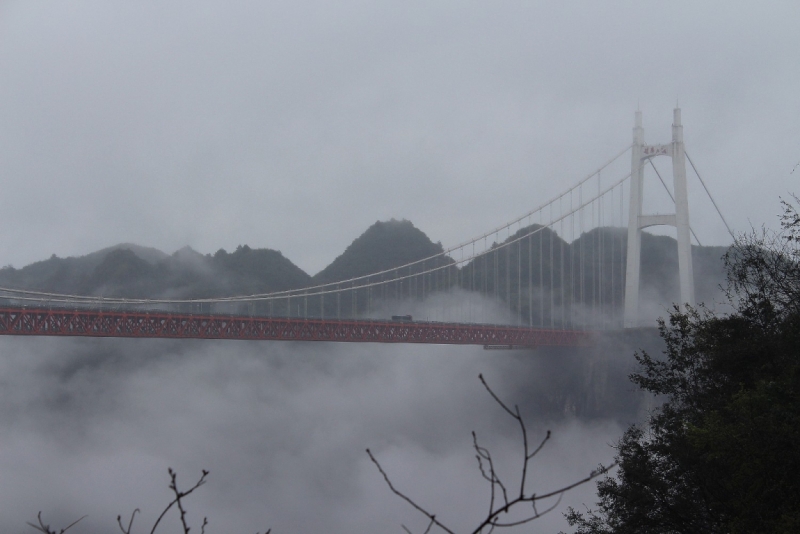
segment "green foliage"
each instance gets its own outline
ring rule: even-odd
[[[645,353],[636,356],[642,370],[631,377],[638,386],[666,400],[650,417],[646,427],[631,426],[618,443],[619,473],[598,483],[599,508],[582,513],[571,509],[567,517],[578,533],[800,532],[800,415],[800,302],[795,297],[800,289],[799,249],[795,240],[800,226],[797,218],[784,220],[784,231],[776,236],[763,233],[742,237],[726,256],[729,276],[729,293],[736,312],[724,317],[715,317],[703,310],[675,311],[659,326],[666,345],[666,357],[658,360]]]

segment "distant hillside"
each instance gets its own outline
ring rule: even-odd
[[[307,286],[311,278],[277,251],[240,246],[232,254],[221,249],[213,255],[202,255],[187,247],[170,256],[155,249],[131,245],[118,245],[81,257],[59,258],[55,256],[19,269],[8,267],[0,269],[0,286],[76,294],[147,298],[167,297],[194,298],[260,293]]]
[[[443,251],[441,243],[433,243],[424,232],[418,229],[409,221],[392,219],[384,222],[378,221],[367,229],[362,235],[355,239],[347,249],[328,266],[313,277],[315,283],[334,282],[393,268],[438,254]],[[432,263],[425,267],[433,267]]]
[[[568,322],[572,313],[579,322],[590,316],[599,321],[616,318],[623,308],[625,275],[627,256],[627,230],[622,228],[597,228],[585,233],[571,243],[567,243],[551,230],[535,224],[518,231],[503,243],[513,242],[496,253],[483,256],[465,265],[462,270],[461,284],[464,289],[476,291],[505,300],[526,322],[530,316],[534,324],[560,324],[562,320]],[[640,303],[640,309],[649,319],[662,315],[671,304],[679,301],[679,293],[676,239],[665,236],[656,236],[643,231]],[[720,286],[726,281],[722,257],[728,247],[703,247],[693,246],[693,263],[697,302],[712,303],[721,299]],[[493,248],[499,248],[502,243],[494,243]]]
[[[312,278],[278,251],[240,246],[234,251],[203,255],[187,247],[168,255],[155,249],[125,243],[79,257],[59,258],[55,256],[19,269],[8,267],[0,269],[0,286],[74,294],[148,298],[199,298],[254,294],[307,287],[316,284],[334,282],[393,268],[442,253],[443,249],[408,220],[375,222],[329,265]],[[517,240],[496,253],[482,256],[457,270],[451,257],[439,257],[397,273],[403,276],[439,265],[443,268],[424,280],[408,279],[390,285],[361,290],[356,294],[310,298],[298,297],[257,306],[278,313],[300,313],[298,306],[326,316],[369,310],[375,300],[406,295],[421,296],[450,284],[509,302],[510,308],[526,322],[530,316],[534,324],[565,324],[578,313],[604,320],[619,315],[623,302],[627,233],[623,228],[595,228],[569,244],[551,230],[533,224],[510,236],[506,242]],[[642,233],[641,310],[647,320],[662,315],[678,297],[677,248],[674,238]],[[726,280],[722,258],[726,247],[692,247],[697,301],[711,303],[721,299],[719,287]]]

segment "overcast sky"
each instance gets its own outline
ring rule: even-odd
[[[0,6],[0,204],[6,223],[0,229],[0,263],[18,267],[52,255],[78,255],[121,242],[134,242],[172,252],[187,244],[205,254],[240,244],[277,249],[311,274],[321,270],[374,221],[405,217],[445,246],[456,244],[523,213],[595,169],[630,142],[634,110],[643,110],[646,142],[669,142],[673,106],[680,100],[687,148],[734,230],[775,223],[780,196],[796,190],[800,172],[790,173],[800,159],[800,5],[796,2],[412,2],[341,1],[337,2],[179,1],[140,2],[3,0]],[[697,184],[690,186],[693,225],[703,243],[722,244],[730,238]]]

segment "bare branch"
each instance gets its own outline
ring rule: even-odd
[[[61,529],[58,533],[54,530],[50,530],[50,526],[44,524],[41,516],[43,512],[39,511],[37,517],[39,524],[39,526],[29,522],[25,523],[45,534],[63,534],[83,519],[87,517],[87,515],[85,515],[76,520],[65,528]]]
[[[616,461],[607,466],[601,466],[596,470],[592,471],[587,477],[578,481],[546,494],[535,496],[535,499],[530,500],[541,500],[563,493],[588,482],[609,471],[618,465],[619,461]]]
[[[555,508],[559,504],[564,493],[590,481],[607,472],[619,463],[615,462],[607,466],[600,466],[598,469],[593,471],[585,478],[554,491],[541,495],[533,494],[529,497],[525,497],[516,499],[504,507],[496,511],[485,519],[472,533],[477,534],[487,526],[498,527],[502,528],[516,526],[527,523],[536,519]],[[515,522],[505,523],[498,523],[497,519],[500,513],[508,512],[513,506],[524,502],[530,502],[534,507],[534,514],[528,517]],[[535,502],[556,496],[559,498],[556,504],[550,507],[540,514],[535,507]]]
[[[507,407],[499,398],[487,384],[482,374],[479,374],[479,378],[481,382],[489,393],[499,405],[513,417],[518,420],[519,414],[514,412]]]
[[[186,513],[182,503],[182,496],[180,492],[177,487],[176,474],[170,467],[169,472],[171,476],[171,480],[170,489],[172,489],[176,496],[176,503],[179,510],[181,523],[184,531],[184,534],[188,534],[190,529],[186,522]]]
[[[205,484],[209,472],[203,469],[201,476],[198,480],[192,487],[185,491],[181,491],[178,487],[177,482],[177,475],[174,470],[168,468],[170,479],[169,488],[173,491],[175,498],[166,506],[157,519],[151,530],[151,534],[154,534],[163,518],[172,507],[177,504],[181,517],[180,517],[184,534],[189,534],[190,528],[186,520],[186,511],[183,505],[183,499],[192,493],[198,488]],[[27,524],[38,531],[47,534],[64,534],[83,519],[89,516],[84,516],[78,519],[66,527],[58,531],[51,529],[50,525],[46,525],[42,518],[42,512],[37,513],[38,525],[27,521]],[[137,508],[131,514],[127,527],[123,524],[121,515],[117,515],[117,523],[120,530],[123,534],[131,534],[132,526],[134,520],[137,513],[141,513],[141,509]],[[200,534],[205,534],[205,529],[209,523],[207,517],[204,517],[201,526]],[[264,534],[270,534],[272,529],[268,529]]]
[[[75,525],[83,519],[89,516],[85,515],[76,520],[65,528],[60,531],[61,534],[62,534],[68,530],[73,526]]]
[[[510,527],[522,525],[537,519],[543,516],[557,508],[561,501],[563,497],[563,493],[561,493],[554,504],[546,509],[540,513],[536,507],[535,502],[533,502],[534,515],[530,516],[529,517],[515,522],[503,523],[494,523],[493,526],[502,527]]]
[[[527,468],[530,457],[528,453],[528,448],[527,429],[521,416],[517,405],[515,405],[515,418],[518,422],[520,426],[523,438],[523,462],[522,473],[520,479],[520,492],[519,494],[520,498],[524,497],[526,480],[527,480]]]
[[[551,432],[552,431],[548,430],[545,437],[536,450],[535,450],[530,454],[526,457],[529,459],[533,458],[543,447],[548,440],[549,440],[551,436]]]
[[[154,534],[159,524],[162,519],[173,505],[178,504],[181,511],[181,518],[184,528],[184,533],[188,534],[189,529],[185,522],[184,517],[185,512],[182,510],[182,506],[180,500],[192,493],[196,489],[205,484],[208,471],[202,469],[202,475],[196,484],[188,490],[184,492],[180,492],[177,488],[175,472],[171,468],[167,468],[171,479],[170,487],[176,495],[175,499],[167,505],[158,518],[153,526],[150,534]]]
[[[541,451],[552,435],[549,430],[536,448],[530,453],[526,426],[518,405],[514,405],[513,410],[498,397],[488,385],[483,376],[479,374],[479,379],[492,398],[518,423],[522,434],[523,448],[523,460],[520,478],[520,491],[517,497],[510,500],[505,486],[500,479],[496,471],[491,453],[488,448],[479,445],[476,433],[472,432],[473,444],[480,473],[490,484],[490,504],[488,514],[472,533],[479,534],[487,529],[490,534],[497,528],[513,527],[525,524],[539,518],[557,508],[566,492],[590,481],[607,472],[616,466],[617,462],[605,466],[601,466],[582,479],[547,493],[526,495],[525,490],[529,462]],[[424,509],[407,496],[395,488],[388,476],[368,448],[367,454],[383,476],[390,489],[424,515],[429,518],[430,522],[425,534],[435,525],[447,532],[454,533],[438,521],[435,515]],[[522,516],[518,521],[499,522],[500,514],[508,513],[520,503],[530,503],[533,514]],[[555,503],[540,512],[536,503],[556,497]],[[498,487],[503,493],[503,506],[495,510],[495,504],[497,497]],[[409,530],[403,525],[404,530],[409,534]]]
[[[519,497],[524,498],[527,479],[528,461],[538,453],[549,439],[551,434],[549,430],[540,445],[531,453],[528,452],[529,448],[528,442],[527,429],[519,409],[518,405],[514,405],[513,411],[497,396],[485,380],[481,373],[479,379],[485,388],[496,402],[518,422],[522,434],[523,442],[523,463],[521,472]],[[508,504],[508,500],[506,497],[505,501],[506,507]]]
[[[140,509],[136,508],[131,515],[128,527],[127,529],[124,528],[121,522],[121,517],[122,516],[118,515],[117,520],[119,526],[123,534],[130,534],[131,529],[132,527],[132,523],[137,512],[141,513]]]
[[[38,511],[37,517],[39,522],[39,526],[32,524],[34,523],[25,522],[30,526],[46,534],[51,534],[49,525],[44,525],[41,517],[42,511]]]
[[[431,520],[431,522],[450,534],[456,534],[436,519],[435,515],[428,512],[407,496],[395,488],[385,471],[371,452],[370,449],[365,449],[370,458],[384,478],[391,491],[407,502],[417,510]]]
[[[490,504],[489,513],[491,514],[494,510],[495,496],[495,486],[499,486],[502,491],[504,504],[508,505],[508,497],[506,488],[496,473],[491,455],[489,450],[478,445],[476,433],[473,430],[472,434],[474,447],[477,453],[476,458],[478,459],[479,469],[483,477],[490,482],[491,487]],[[486,460],[489,467],[489,475],[486,474],[483,465],[482,460]]]

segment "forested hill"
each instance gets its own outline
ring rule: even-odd
[[[161,297],[192,298],[240,295],[277,291],[342,280],[396,267],[440,253],[443,249],[408,220],[391,220],[373,224],[327,267],[311,277],[276,250],[251,248],[245,244],[230,252],[221,249],[213,254],[202,254],[186,247],[170,255],[155,249],[131,244],[122,244],[79,257],[60,258],[55,256],[19,269],[8,267],[0,268],[0,287],[21,288],[73,294],[151,298]],[[540,278],[558,283],[561,273],[569,272],[569,262],[581,252],[586,259],[574,268],[584,271],[584,279],[588,285],[596,274],[596,266],[602,264],[604,277],[614,276],[617,280],[604,295],[621,303],[622,277],[625,267],[626,232],[617,228],[594,229],[569,245],[549,230],[535,233],[535,225],[517,232],[532,235],[498,256],[497,273],[484,273],[483,269],[494,269],[492,262],[468,264],[463,269],[475,269],[479,278],[505,285],[506,260],[516,267],[518,254],[532,257],[534,266],[543,265],[543,270],[512,277],[511,286],[520,278],[525,284],[530,278],[536,288]],[[676,242],[673,238],[644,233],[642,247],[642,296],[665,307],[678,298]],[[719,286],[724,282],[723,247],[693,247],[693,258],[698,301],[710,301],[719,297]],[[435,266],[434,262],[428,260],[408,270],[412,272]],[[585,251],[597,250],[597,244],[603,242],[602,257],[593,257]],[[453,264],[452,259],[444,257],[436,260],[437,264]],[[586,298],[592,298],[587,288]]]
[[[315,283],[333,282],[382,271],[430,257],[443,252],[442,243],[433,243],[424,232],[418,229],[409,221],[392,219],[385,222],[378,221],[352,242],[350,246],[328,266],[313,277]],[[421,264],[416,270],[421,270]]]
[[[277,251],[268,249],[251,249],[246,244],[229,253],[221,249],[214,254],[203,255],[186,246],[171,255],[155,250],[128,244],[123,244],[80,257],[59,258],[55,256],[19,269],[8,267],[0,269],[0,286],[6,287],[32,289],[71,294],[150,298],[163,297],[196,298],[270,292],[310,285],[311,277]]]

